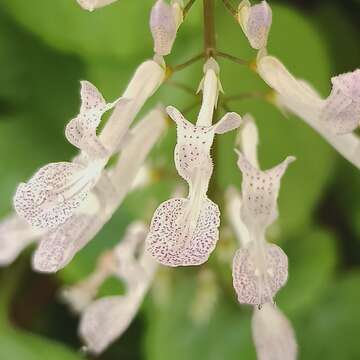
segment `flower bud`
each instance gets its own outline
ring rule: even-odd
[[[154,42],[154,50],[157,54],[162,56],[167,55],[171,52],[172,47],[175,40],[178,28],[183,20],[182,13],[182,9],[179,3],[174,1],[172,5],[167,4],[164,0],[158,0],[153,7],[151,11],[150,20],[150,27]]]
[[[240,3],[238,10],[238,20],[245,34],[249,41],[251,46],[255,49],[261,49],[267,47],[267,41],[272,21],[272,12],[270,7],[265,0],[260,3],[252,6],[248,0],[245,0]]]
[[[100,8],[109,5],[113,3],[118,0],[77,0],[78,3],[82,8],[91,12],[98,8]]]

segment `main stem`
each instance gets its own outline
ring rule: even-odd
[[[203,6],[204,28],[204,51],[207,58],[214,56],[216,51],[216,42],[215,29],[214,6],[214,0],[203,0]]]

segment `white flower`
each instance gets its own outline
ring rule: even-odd
[[[111,217],[131,189],[134,181],[148,154],[164,131],[166,127],[166,117],[162,108],[158,107],[153,110],[131,129],[128,141],[114,167],[107,169],[103,173],[86,202],[63,224],[45,234],[42,238],[33,258],[33,268],[38,271],[45,272],[56,272],[68,264],[75,255],[79,251],[96,235]]]
[[[267,243],[265,237],[267,227],[274,222],[278,215],[277,202],[281,178],[290,162],[295,161],[294,157],[289,157],[279,165],[269,170],[263,171],[259,170],[257,156],[257,143],[258,136],[255,124],[251,117],[246,115],[243,128],[240,134],[240,142],[243,150],[252,160],[252,164],[240,151],[238,164],[243,176],[241,195],[234,189],[228,190],[228,208],[227,212],[231,223],[239,239],[241,246],[234,256],[233,263],[233,284],[238,297],[238,301],[242,303],[260,306],[265,303],[272,302],[277,291],[286,283],[288,262],[287,257],[283,251],[276,245]]]
[[[260,309],[254,308],[254,311],[252,321],[252,334],[256,349],[258,360],[295,360],[297,357],[297,344],[294,332],[292,328],[291,324],[288,320],[274,304],[267,303]]]
[[[90,11],[94,11],[95,9],[103,7],[113,3],[118,0],[77,0],[78,4],[84,9]]]
[[[111,156],[119,147],[124,140],[129,127],[146,100],[155,92],[164,79],[165,70],[163,65],[153,60],[149,60],[140,65],[137,70],[124,93],[124,97],[112,103],[107,104],[95,86],[84,80],[81,84],[81,98],[82,102],[79,115],[67,125],[65,133],[68,140],[85,154],[73,162],[50,163],[42,168],[27,182],[19,185],[14,198],[14,206],[17,213],[34,227],[52,229],[62,224],[71,217],[94,187],[101,176],[104,168]],[[103,113],[115,106],[115,110],[109,119],[100,135],[96,135],[96,130],[101,120]]]
[[[260,49],[265,48],[267,44],[268,36],[271,27],[272,19],[272,12],[270,7],[265,0],[260,3],[252,6],[248,0],[243,0],[240,4],[238,8],[238,20],[245,34],[249,41],[251,46],[255,49]]]
[[[171,51],[173,44],[175,40],[178,29],[181,24],[183,20],[182,7],[179,1],[174,1],[171,5],[167,4],[164,0],[157,0],[151,11],[150,20],[150,29],[153,37],[154,43],[154,51],[159,55],[163,56],[168,55]]]
[[[322,99],[306,82],[296,79],[277,58],[261,53],[258,58],[257,67],[259,75],[265,80],[265,82],[277,92],[277,96],[276,101],[279,106],[288,110],[301,118],[328,141],[341,155],[353,164],[360,169],[360,142],[358,136],[350,132],[358,125],[359,119],[359,70],[333,78],[333,89],[330,95],[327,99]]]
[[[161,204],[155,212],[151,224],[149,234],[146,241],[148,250],[157,261],[167,266],[179,266],[198,265],[204,263],[214,249],[218,238],[218,228],[220,224],[220,215],[218,207],[207,196],[208,187],[213,168],[210,152],[215,134],[220,134],[232,130],[240,125],[241,117],[234,113],[227,113],[216,125],[211,125],[214,108],[216,104],[220,88],[217,71],[218,67],[215,61],[211,58],[204,67],[205,75],[201,85],[203,89],[203,101],[196,125],[191,124],[178,110],[170,106],[167,109],[168,114],[175,122],[177,126],[177,144],[175,150],[175,163],[178,173],[189,183],[189,193],[188,198],[177,198],[168,200]]]
[[[150,285],[156,270],[156,264],[143,250],[143,243],[147,233],[147,228],[143,223],[137,222],[130,225],[127,230],[124,239],[111,251],[104,254],[95,270],[88,278],[77,285],[64,290],[63,299],[77,312],[81,313],[79,331],[88,351],[97,354],[105,350],[108,345],[125,332],[138,311]],[[127,289],[124,295],[106,297],[94,300],[98,290],[102,283],[112,274],[126,282]]]

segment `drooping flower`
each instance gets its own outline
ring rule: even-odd
[[[260,3],[252,6],[248,0],[244,0],[239,4],[238,11],[238,20],[240,25],[242,29],[249,41],[251,46],[255,49],[261,49],[267,46],[268,35],[271,27],[272,21],[272,12],[270,7],[265,0]]]
[[[252,324],[252,331],[258,359],[263,360],[295,360],[297,355],[297,345],[293,329],[290,322],[273,303],[273,297],[278,289],[283,285],[287,277],[287,258],[284,252],[276,245],[267,243],[264,236],[266,228],[274,219],[277,213],[276,206],[276,200],[278,193],[277,185],[269,187],[264,179],[264,172],[258,171],[257,175],[253,174],[248,169],[249,173],[243,172],[243,186],[241,194],[234,186],[228,189],[226,195],[227,214],[240,246],[233,259],[233,283],[240,303],[254,305]],[[257,153],[258,133],[254,120],[247,114],[244,118],[244,125],[239,134],[237,143],[247,158],[252,159],[246,164],[254,169],[258,169],[258,157]],[[249,195],[248,185],[255,191]],[[253,199],[257,206],[248,206]],[[280,181],[272,178],[273,184]],[[267,188],[268,192],[266,197],[263,192]],[[248,220],[251,212],[253,219]],[[267,211],[260,210],[267,206]],[[246,185],[247,180],[253,181]],[[269,169],[265,174],[269,176]],[[272,199],[266,202],[265,198]],[[261,239],[257,236],[262,233]]]
[[[201,85],[203,92],[203,101],[196,125],[189,122],[178,110],[171,106],[167,107],[167,112],[177,125],[177,144],[175,150],[175,165],[179,174],[189,185],[189,193],[188,198],[177,198],[168,200],[161,204],[155,212],[151,224],[149,234],[146,241],[148,250],[157,261],[167,266],[180,266],[199,265],[205,262],[215,247],[218,237],[218,228],[220,224],[220,215],[218,207],[207,196],[207,191],[213,168],[210,152],[215,134],[221,134],[234,129],[240,125],[241,120],[240,116],[234,113],[228,113],[216,124],[212,125],[213,110],[217,103],[218,93],[221,88],[218,77],[218,67],[214,59],[209,59],[204,68],[205,75]]]
[[[147,234],[147,228],[142,222],[135,222],[128,227],[124,238],[114,249],[103,254],[96,269],[89,277],[78,284],[64,290],[63,298],[71,307],[74,311],[81,314],[79,332],[89,352],[99,354],[112,342],[126,331],[139,309],[154,276],[156,269],[156,264],[143,250],[144,241]],[[110,296],[94,300],[102,283],[112,274],[125,282],[127,289],[125,295]]]
[[[359,120],[359,95],[358,87],[360,70],[355,70],[354,72],[341,75],[332,79],[333,84],[333,88],[329,97],[324,99],[308,84],[304,81],[295,78],[277,58],[262,53],[258,56],[257,69],[260,76],[264,79],[266,83],[276,91],[276,104],[280,107],[285,109],[297,115],[322,136],[345,158],[358,168],[360,169],[360,140],[352,131],[358,126]]]
[[[168,4],[163,0],[157,0],[151,11],[150,22],[150,28],[154,42],[154,51],[159,55],[164,56],[170,53],[175,40],[178,29],[183,20],[182,6],[182,2],[178,0],[172,2],[172,5]]]
[[[77,0],[78,4],[84,9],[92,12],[93,11],[96,9],[109,5],[113,3],[118,0]]]
[[[56,272],[68,264],[79,250],[83,248],[101,229],[120,205],[132,187],[134,181],[148,154],[164,131],[166,127],[166,115],[160,106],[151,111],[130,131],[131,135],[126,145],[122,150],[119,158],[114,166],[106,169],[87,200],[78,210],[78,211],[63,224],[45,234],[42,238],[33,258],[33,268],[38,271],[45,272]]]
[[[79,115],[68,124],[65,132],[68,140],[85,154],[72,162],[51,163],[42,168],[27,182],[19,185],[14,198],[14,206],[17,213],[34,227],[41,228],[53,229],[62,224],[73,215],[94,187],[100,178],[104,168],[112,154],[117,151],[136,115],[145,102],[156,90],[164,79],[165,70],[163,65],[153,60],[149,60],[141,64],[138,68],[124,93],[123,97],[110,104],[106,104],[104,99],[95,86],[86,81],[82,81],[81,96],[82,102]],[[99,136],[96,135],[96,130],[101,120],[103,113],[115,106],[115,110]]]
[[[85,199],[100,177],[110,155],[105,146],[96,135],[96,129],[100,123],[102,114],[107,110],[113,107],[118,101],[107,105],[102,96],[96,88],[90,83],[83,81],[81,85],[81,96],[82,102],[79,115],[67,125],[65,133],[68,140],[86,154],[86,159],[83,163],[75,162],[69,162],[51,163],[38,170],[35,174],[27,183],[23,183],[18,186],[14,199],[14,207],[18,214],[36,228],[49,229],[55,228],[70,218]],[[123,103],[121,107],[127,104]]]
[[[276,245],[266,242],[266,230],[276,219],[278,215],[277,204],[277,199],[280,187],[280,181],[287,167],[296,158],[290,157],[270,170],[262,171],[257,167],[257,132],[254,121],[247,116],[241,136],[242,148],[252,160],[252,165],[243,154],[239,152],[238,165],[243,175],[241,195],[235,203],[236,191],[232,189],[232,203],[229,213],[230,217],[242,244],[240,248],[236,253],[233,260],[233,284],[238,297],[238,301],[242,303],[260,306],[265,303],[272,302],[277,291],[286,283],[288,262],[286,254]],[[230,212],[237,209],[241,211],[231,215]]]
[[[254,309],[252,321],[252,334],[256,349],[258,360],[295,360],[297,357],[297,344],[294,332],[290,322],[280,310],[273,304],[267,303],[260,309],[255,307]]]

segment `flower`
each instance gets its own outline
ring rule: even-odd
[[[77,147],[85,154],[72,162],[50,163],[39,170],[27,183],[23,183],[18,186],[14,199],[14,206],[17,213],[34,227],[41,228],[53,229],[62,224],[71,217],[88,195],[100,178],[104,168],[113,153],[117,151],[136,115],[145,102],[156,90],[164,79],[165,70],[163,65],[153,60],[149,60],[139,66],[128,86],[123,97],[110,104],[106,104],[104,99],[95,86],[86,81],[81,82],[81,98],[82,102],[79,115],[68,123],[65,132],[68,141]],[[115,110],[99,136],[96,135],[96,130],[101,120],[103,113],[115,106]]]
[[[238,11],[238,21],[250,43],[253,48],[258,50],[266,47],[269,33],[272,21],[272,12],[270,7],[265,0],[260,3],[252,6],[248,0],[244,0],[239,4]]]
[[[215,134],[221,134],[232,130],[240,125],[241,120],[240,116],[234,113],[228,113],[216,124],[212,125],[213,110],[216,105],[219,92],[221,88],[218,77],[218,67],[214,59],[209,59],[204,68],[205,75],[200,85],[203,90],[203,101],[196,125],[191,124],[176,108],[171,106],[167,107],[167,112],[177,125],[177,144],[175,148],[175,165],[179,174],[189,185],[189,193],[188,198],[176,198],[168,200],[161,204],[155,212],[151,222],[149,234],[146,240],[148,252],[161,264],[171,266],[180,266],[199,265],[205,262],[215,247],[218,237],[218,228],[220,224],[220,215],[218,206],[207,197],[207,191],[213,168],[210,152]]]
[[[326,99],[321,98],[315,90],[304,81],[296,79],[277,58],[267,55],[264,52],[258,55],[257,68],[258,72],[265,82],[276,91],[276,97],[275,101],[278,106],[287,110],[297,115],[322,136],[345,158],[355,166],[360,169],[360,143],[359,139],[355,134],[351,132],[358,124],[359,120],[359,95],[358,87],[360,70],[338,76],[332,79],[333,84],[333,88],[330,96]]]
[[[131,135],[126,145],[121,152],[120,156],[115,165],[104,172],[85,203],[63,224],[45,234],[42,238],[33,258],[33,269],[42,272],[56,272],[68,264],[79,250],[83,248],[101,229],[120,205],[125,197],[132,188],[133,183],[148,154],[164,131],[166,127],[166,118],[161,106],[150,111],[130,132]]]
[[[147,233],[147,228],[142,222],[135,222],[128,227],[123,240],[113,249],[103,254],[94,272],[82,282],[64,290],[61,297],[70,305],[73,310],[81,314],[79,330],[88,350],[92,353],[98,354],[105,350],[107,346],[122,334],[130,324],[137,313],[151,283],[156,270],[156,263],[142,250],[142,245]],[[112,274],[126,282],[127,290],[125,294],[120,296],[110,296],[94,300],[100,286]]]
[[[100,8],[108,5],[113,3],[118,0],[77,0],[78,3],[82,8],[91,12],[98,8]]]
[[[150,29],[153,37],[154,43],[154,51],[159,55],[163,56],[168,55],[171,51],[173,44],[175,40],[178,29],[181,24],[183,20],[182,6],[181,2],[177,1],[173,1],[171,5],[167,4],[164,0],[157,0],[151,11],[150,20]]]
[[[295,360],[297,357],[297,344],[294,332],[290,322],[274,304],[267,303],[260,309],[254,308],[252,320],[252,334],[256,349],[258,360],[273,360],[277,359],[286,360]]]
[[[270,170],[262,171],[257,167],[257,130],[255,124],[251,118],[247,116],[244,125],[240,140],[243,149],[253,161],[252,165],[243,154],[239,152],[238,165],[243,175],[241,195],[237,195],[236,189],[230,190],[231,198],[228,213],[242,246],[237,251],[233,260],[233,284],[238,297],[238,301],[242,303],[260,306],[268,302],[272,302],[277,291],[286,283],[288,262],[286,254],[276,245],[267,243],[265,238],[266,230],[276,219],[278,215],[277,204],[277,199],[280,187],[280,181],[289,163],[296,159],[292,157],[288,157],[281,163]]]

